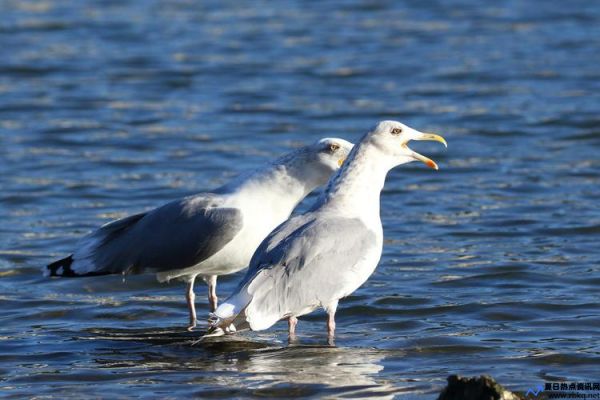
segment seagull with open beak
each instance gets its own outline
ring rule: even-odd
[[[253,256],[247,274],[233,294],[213,314],[209,335],[217,335],[234,331],[231,325],[238,329],[265,330],[281,319],[288,319],[290,339],[294,337],[298,317],[322,307],[328,314],[327,329],[329,338],[333,339],[335,327],[334,316],[340,299],[350,295],[364,283],[374,271],[382,255],[383,233],[379,210],[380,196],[388,172],[396,166],[417,160],[437,170],[436,162],[408,148],[410,140],[427,140],[447,143],[442,137],[431,133],[423,133],[396,121],[382,121],[355,145],[343,166],[330,181],[327,189],[309,211],[288,220],[275,229],[261,244]]]

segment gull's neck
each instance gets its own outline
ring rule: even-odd
[[[370,143],[366,142],[355,146],[344,165],[332,179],[329,184],[319,203],[319,208],[342,212],[345,215],[351,215],[362,219],[367,222],[372,222],[380,225],[380,193],[384,186],[386,176],[392,166],[386,156],[382,154]]]
[[[227,195],[241,208],[250,208],[261,210],[264,214],[273,213],[289,215],[302,199],[319,186],[323,184],[323,179],[317,168],[308,168],[305,158],[296,152],[284,156],[262,168],[240,176],[214,192]]]

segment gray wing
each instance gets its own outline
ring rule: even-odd
[[[106,225],[91,235],[89,240],[95,240],[95,247],[87,254],[82,254],[83,258],[90,258],[94,266],[94,273],[123,273],[160,272],[191,267],[215,254],[234,238],[243,226],[241,211],[237,209],[220,207],[221,200],[216,196],[200,195],[177,200],[144,214],[138,214]],[[76,251],[74,257],[76,262],[78,255]]]
[[[296,231],[314,222],[314,217],[311,212],[290,218],[281,224],[270,233],[261,243],[251,258],[248,269],[244,278],[239,284],[238,288],[242,287],[252,280],[261,269],[271,267],[276,264],[273,257],[276,254],[282,254],[283,246],[282,242]],[[268,262],[269,258],[273,261]]]
[[[290,220],[275,231],[262,243],[252,259],[251,268],[239,289],[249,301],[244,312],[244,317],[253,329],[264,329],[294,311],[302,309],[313,309],[332,300],[346,296],[348,288],[357,288],[362,282],[357,282],[362,276],[356,268],[365,258],[367,252],[374,250],[377,245],[376,235],[358,219],[337,217],[315,218],[309,213]]]

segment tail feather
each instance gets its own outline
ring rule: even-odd
[[[127,253],[127,243],[116,244],[120,252],[106,247],[121,238],[139,221],[147,214],[140,213],[108,223],[80,239],[74,253],[64,258],[47,265],[44,275],[62,277],[83,277],[105,275],[120,273],[132,273],[132,263],[126,261],[120,262],[119,258]]]
[[[211,337],[217,337],[222,336],[231,333],[217,326],[211,326],[207,331],[200,339],[200,340]],[[233,332],[235,332],[235,328],[234,327]]]
[[[209,313],[209,326],[206,333],[197,341],[199,342],[206,338],[216,337],[233,334],[239,330],[236,327],[233,323],[227,323],[222,319],[218,317],[215,313]]]
[[[229,324],[222,318],[220,318],[217,314],[210,312],[208,321],[209,325],[206,333],[203,337],[221,336],[227,333],[227,330],[223,328]]]
[[[74,261],[73,255],[69,255],[68,257],[61,259],[50,264],[46,266],[46,275],[52,277],[54,276],[59,277],[82,277],[91,276],[106,275],[110,272],[95,271],[83,273],[78,273],[72,269],[72,265]]]
[[[238,331],[246,330],[250,328],[245,316],[245,310],[249,301],[248,297],[238,292],[238,293],[232,296],[219,306],[215,312],[209,314],[209,327],[206,334],[203,337],[221,336],[227,334],[232,334]]]

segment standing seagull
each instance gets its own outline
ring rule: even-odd
[[[343,139],[327,138],[296,150],[283,156],[261,169],[248,173],[209,193],[202,193],[171,202],[148,212],[137,214],[111,222],[82,238],[73,254],[47,266],[49,276],[76,277],[115,274],[136,274],[156,271],[159,282],[177,278],[188,282],[186,297],[189,311],[189,331],[196,326],[195,297],[193,289],[195,279],[199,274],[208,284],[208,295],[211,311],[217,308],[216,284],[217,276],[234,273],[246,267],[259,244],[273,229],[286,220],[300,201],[317,187],[326,183],[332,173],[338,169],[348,155],[353,145]]]
[[[387,173],[396,166],[416,160],[422,161],[431,168],[438,169],[437,164],[428,158],[411,150],[406,144],[411,140],[432,140],[447,144],[441,136],[419,132],[396,121],[382,121],[372,131],[367,133],[353,149],[344,165],[332,179],[323,195],[309,211],[288,220],[271,233],[261,244],[252,258],[248,272],[234,293],[211,316],[211,326],[207,336],[231,332],[230,324],[239,329],[265,330],[283,318],[288,318],[290,338],[294,337],[298,317],[321,307],[328,313],[327,331],[330,339],[334,337],[335,323],[334,318],[339,299],[348,296],[364,283],[373,272],[381,257],[383,241],[383,232],[379,211],[380,195]]]

